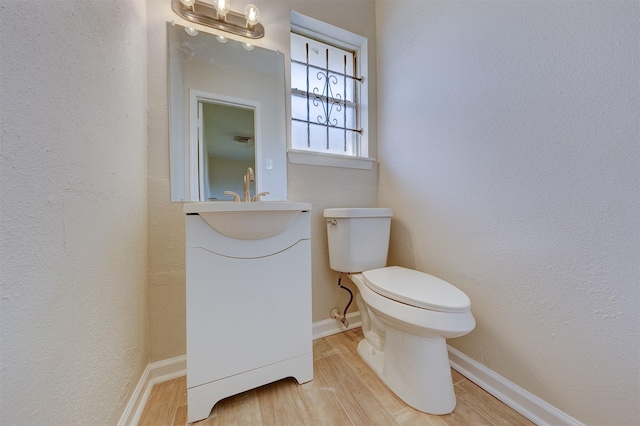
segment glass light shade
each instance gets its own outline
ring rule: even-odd
[[[245,50],[250,51],[254,49],[254,46],[248,43],[242,43],[242,46]]]
[[[214,0],[213,5],[216,10],[218,14],[218,19],[224,19],[227,13],[229,12],[230,8],[230,0]]]
[[[191,27],[185,27],[184,29],[187,34],[191,36],[197,36],[199,33],[200,32],[196,29]]]
[[[195,0],[180,0],[181,3],[188,7],[190,7],[194,5],[195,4]]]
[[[251,28],[258,24],[260,21],[260,13],[258,9],[255,5],[251,4],[250,4],[245,7],[244,14],[246,19],[247,25]]]

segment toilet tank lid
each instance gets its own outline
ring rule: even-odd
[[[392,208],[329,208],[324,210],[324,218],[354,218],[377,217],[393,217]]]

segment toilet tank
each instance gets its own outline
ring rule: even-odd
[[[331,269],[341,272],[358,272],[385,267],[387,260],[392,212],[391,208],[331,208],[324,210],[324,216],[327,221],[328,244]]]

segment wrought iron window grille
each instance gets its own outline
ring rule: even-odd
[[[347,88],[347,81],[362,83],[365,78],[347,74],[347,55],[343,55],[343,72],[329,69],[329,50],[325,48],[325,66],[321,67],[311,64],[309,60],[309,43],[305,43],[305,62],[292,59],[292,63],[305,67],[306,77],[306,90],[292,89],[292,95],[306,97],[306,119],[292,117],[293,121],[305,123],[307,127],[307,146],[311,148],[311,126],[321,126],[326,128],[326,149],[330,150],[330,129],[342,130],[344,141],[343,150],[347,152],[348,134],[352,132],[362,135],[363,129],[347,127],[347,107],[354,108],[356,116],[355,123],[359,123],[357,117],[358,112],[356,102],[346,100]],[[311,104],[316,108],[321,107],[322,113],[311,119]],[[311,80],[315,71],[315,77],[320,84],[311,88]],[[342,121],[343,125],[339,125],[339,120],[335,117],[342,112]],[[339,80],[342,80],[342,92],[339,91]],[[322,93],[318,88],[322,86]]]

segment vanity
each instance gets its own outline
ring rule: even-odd
[[[287,201],[287,187],[285,93],[285,61],[282,53],[254,46],[230,39],[221,39],[203,31],[194,31],[172,22],[167,24],[170,145],[171,201],[183,203],[186,228],[186,319],[188,423],[208,417],[214,405],[223,398],[287,377],[293,377],[300,383],[313,380],[311,289],[310,204]]]
[[[188,423],[207,418],[213,406],[223,398],[287,377],[294,377],[300,384],[313,379],[311,289],[310,203],[267,201],[263,202],[197,202],[184,204],[186,232],[187,375]]]

